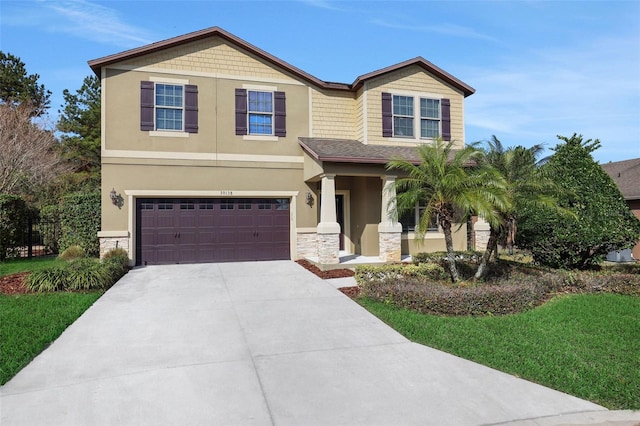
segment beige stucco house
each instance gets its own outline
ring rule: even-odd
[[[102,252],[117,245],[128,250],[133,264],[143,264],[310,258],[326,265],[338,263],[340,254],[359,254],[393,262],[412,252],[444,250],[444,236],[436,227],[427,234],[423,244],[416,243],[412,231],[419,209],[397,221],[393,206],[395,176],[384,170],[389,158],[416,159],[415,147],[439,137],[464,146],[464,100],[474,89],[420,57],[360,76],[351,84],[324,82],[221,29],[214,27],[90,61],[90,66],[102,82],[102,228],[99,234]],[[454,236],[455,249],[466,250],[466,229],[464,225]]]

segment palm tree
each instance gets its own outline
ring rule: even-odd
[[[518,146],[505,149],[500,141],[493,135],[485,152],[485,160],[500,173],[504,179],[507,198],[506,208],[500,209],[498,222],[490,223],[490,235],[486,249],[474,278],[478,279],[483,276],[492,253],[497,257],[497,243],[501,238],[512,254],[517,230],[518,213],[524,207],[534,205],[553,208],[557,208],[556,195],[559,190],[555,183],[543,175],[537,165],[537,158],[542,152],[544,148],[540,143],[529,148]]]
[[[459,150],[453,150],[451,142],[446,143],[441,140],[436,140],[433,145],[422,145],[417,149],[422,162],[418,165],[403,159],[394,159],[387,164],[387,170],[400,170],[404,177],[400,177],[396,182],[397,195],[395,201],[400,214],[414,209],[417,203],[425,207],[416,227],[416,236],[422,240],[428,228],[432,215],[436,215],[438,223],[444,233],[449,267],[452,281],[457,283],[460,278],[457,270],[453,248],[452,227],[457,212],[465,217],[475,214],[480,214],[490,223],[498,224],[499,218],[497,212],[508,209],[505,193],[505,185],[503,177],[483,159],[484,154],[474,146],[467,146]]]

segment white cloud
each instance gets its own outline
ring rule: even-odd
[[[84,39],[127,48],[149,43],[153,40],[145,30],[125,23],[118,12],[113,9],[84,0],[50,1],[39,0],[35,2],[10,2],[3,10],[2,24],[8,26],[40,27],[51,33],[66,33]]]

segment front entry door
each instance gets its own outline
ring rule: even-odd
[[[345,230],[344,209],[344,195],[340,194],[335,196],[336,214],[336,220],[340,227],[341,232],[339,238],[339,249],[344,251],[345,247],[345,233],[344,235]]]

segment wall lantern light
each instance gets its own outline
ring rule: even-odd
[[[109,195],[113,205],[114,205],[118,206],[119,202],[119,197],[115,190],[115,188],[113,188]]]
[[[314,199],[312,193],[308,191],[307,190],[305,197],[305,203],[311,207],[312,207],[314,203]]]

